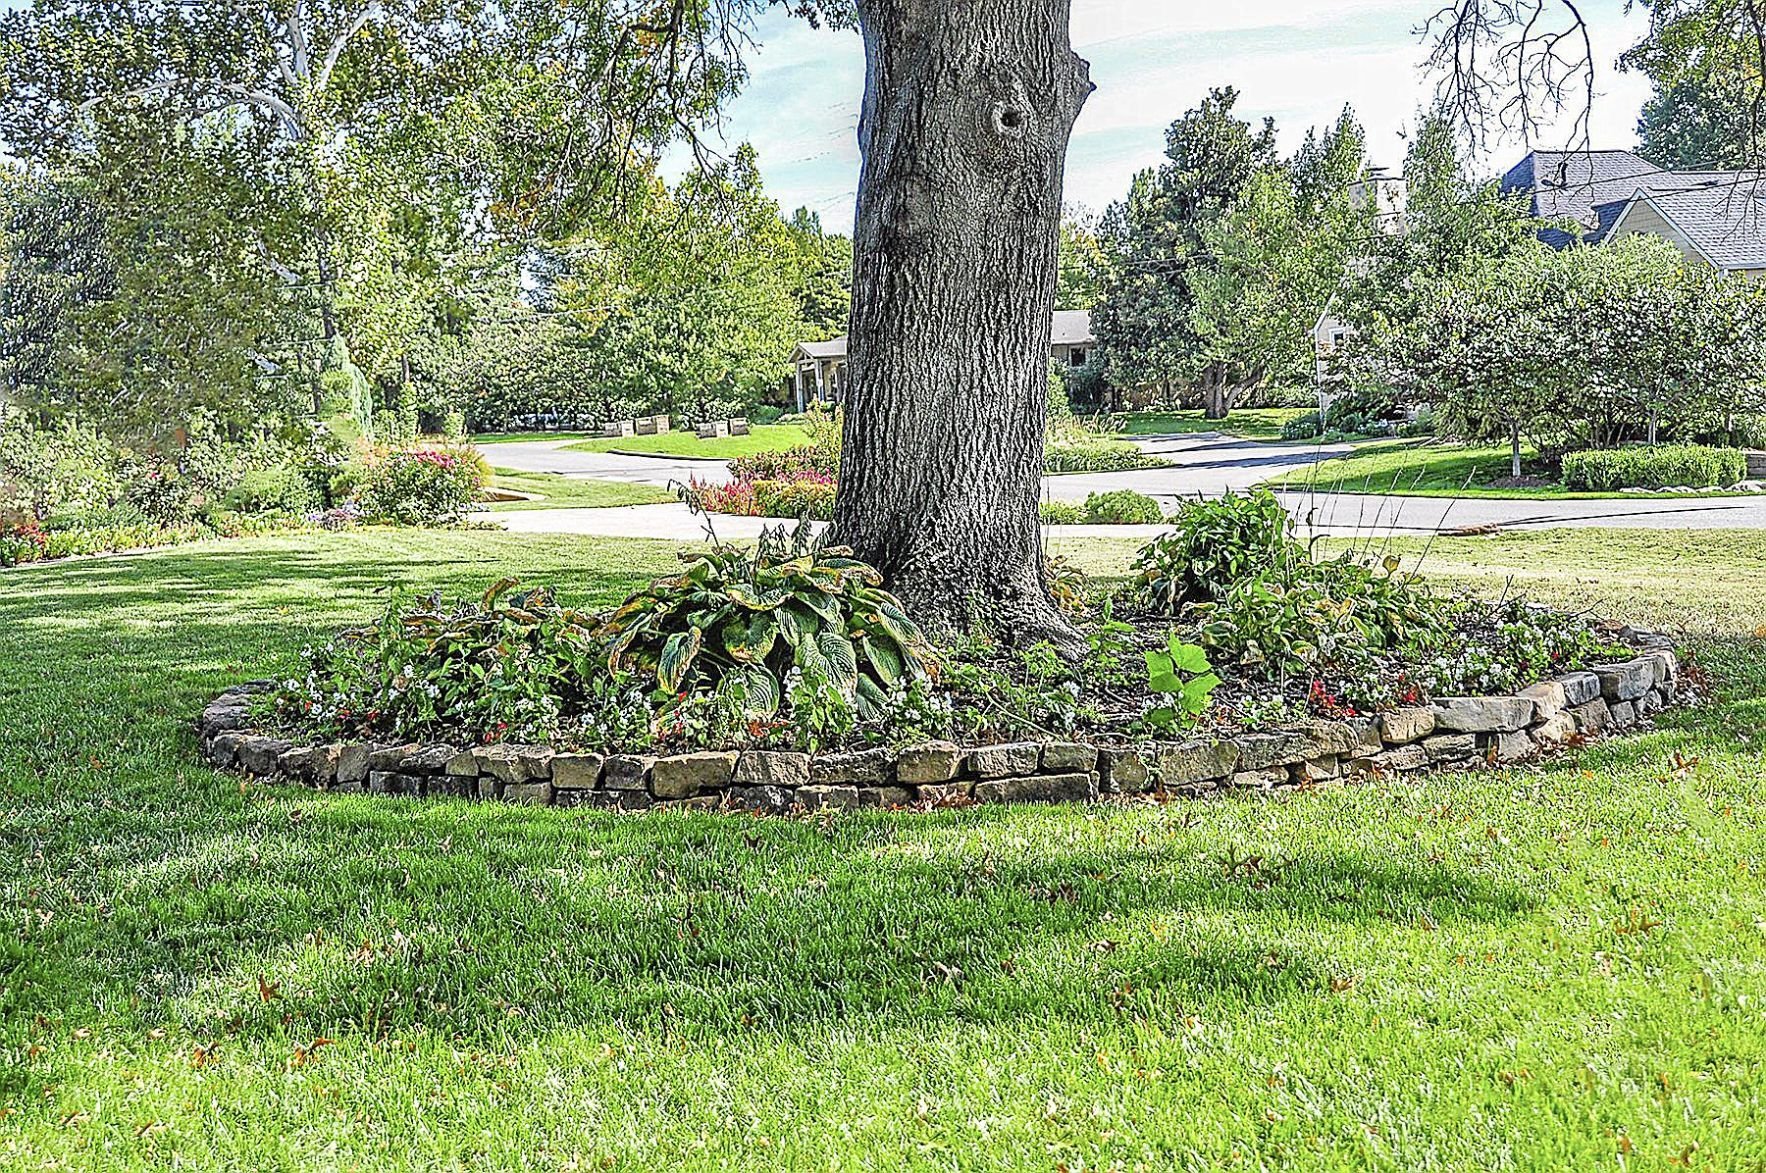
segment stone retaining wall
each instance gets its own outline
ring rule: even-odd
[[[1448,698],[1367,718],[1315,722],[1297,729],[1126,747],[1100,747],[1074,742],[1030,742],[968,747],[943,742],[819,755],[767,750],[702,752],[669,756],[556,752],[548,747],[503,744],[465,748],[446,745],[339,743],[303,746],[249,730],[249,697],[272,686],[268,681],[231,688],[208,706],[197,723],[202,752],[215,766],[327,790],[625,810],[669,808],[777,813],[834,808],[944,806],[1007,802],[1087,802],[1111,795],[1200,796],[1221,791],[1272,791],[1364,777],[1517,762],[1578,737],[1634,727],[1681,696],[1677,658],[1665,636],[1627,631],[1642,653],[1635,659],[1562,676],[1509,696]]]

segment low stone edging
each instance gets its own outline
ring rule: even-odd
[[[1681,697],[1678,660],[1667,637],[1626,629],[1638,657],[1562,676],[1506,696],[1445,698],[1371,717],[1316,721],[1296,729],[1127,747],[1098,747],[1070,740],[964,747],[946,742],[815,755],[775,750],[707,751],[668,756],[556,752],[551,747],[503,744],[471,747],[354,742],[304,745],[249,730],[249,697],[274,686],[267,681],[229,688],[205,709],[196,726],[203,756],[217,767],[324,790],[621,810],[680,809],[778,813],[801,810],[954,806],[1006,802],[1091,802],[1105,796],[1199,797],[1218,792],[1268,792],[1370,777],[1518,762],[1572,739],[1631,728]]]

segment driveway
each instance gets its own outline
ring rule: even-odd
[[[1766,496],[1697,499],[1545,500],[1384,496],[1298,491],[1279,494],[1301,525],[1331,536],[1414,534],[1484,528],[1527,529],[1569,527],[1682,529],[1766,529]],[[1180,499],[1218,496],[1230,488],[1242,490],[1344,451],[1346,447],[1295,446],[1209,434],[1141,439],[1143,449],[1174,462],[1172,467],[1121,473],[1052,475],[1043,481],[1047,497],[1080,503],[1092,492],[1131,489],[1153,496],[1169,509]],[[728,479],[724,461],[637,457],[564,450],[571,441],[525,441],[484,447],[493,466],[665,486],[672,481]],[[547,532],[692,540],[704,535],[704,522],[676,503],[622,508],[538,510],[490,515],[515,532]],[[1052,527],[1056,536],[1147,537],[1160,527]],[[761,519],[718,517],[712,520],[721,538],[753,537],[767,522]]]

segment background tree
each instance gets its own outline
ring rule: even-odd
[[[1766,126],[1766,85],[1762,79],[1762,54],[1766,49],[1766,14],[1756,0],[1731,3],[1689,3],[1668,0],[1649,4],[1650,28],[1645,38],[1621,59],[1622,67],[1638,70],[1650,78],[1655,92],[1645,105],[1638,126],[1640,155],[1668,169],[1743,168],[1757,165],[1762,156],[1762,131]]]
[[[1105,261],[1098,238],[1096,217],[1083,208],[1072,208],[1065,213],[1060,225],[1058,251],[1058,273],[1055,306],[1056,310],[1090,310],[1101,297]]]

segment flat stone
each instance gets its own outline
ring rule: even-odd
[[[1638,715],[1641,718],[1651,716],[1661,711],[1665,706],[1665,702],[1660,692],[1653,689],[1641,697],[1635,702]]]
[[[911,805],[916,799],[915,793],[912,789],[896,786],[877,786],[875,787],[861,787],[859,791],[859,806],[864,807],[892,808]]]
[[[469,749],[460,752],[450,759],[442,769],[445,774],[458,777],[476,777],[479,772],[479,760],[474,752]]]
[[[1137,750],[1103,750],[1099,756],[1100,788],[1104,793],[1137,794],[1146,792],[1151,786],[1151,775],[1144,757]]]
[[[225,695],[206,706],[198,720],[198,730],[206,736],[227,732],[239,731],[246,728],[250,720],[249,704],[243,696],[231,696]]]
[[[1429,763],[1464,759],[1475,756],[1478,751],[1478,735],[1470,733],[1446,733],[1424,738],[1420,744]]]
[[[335,776],[338,786],[353,786],[358,788],[365,784],[369,771],[369,747],[362,743],[347,743],[339,746]]]
[[[729,787],[738,756],[735,751],[708,751],[658,758],[652,765],[650,792],[658,798],[673,799],[690,797],[703,790],[720,790]]]
[[[646,791],[632,790],[622,790],[613,792],[617,809],[624,811],[643,811],[651,809],[655,804],[655,800]]]
[[[1615,727],[1625,728],[1635,724],[1638,719],[1637,709],[1633,701],[1621,701],[1610,705],[1612,722]]]
[[[552,761],[552,781],[555,790],[593,790],[600,786],[606,759],[605,755],[594,753],[557,754]]]
[[[477,797],[483,801],[500,801],[506,784],[501,780],[487,774],[481,774],[476,778],[477,790]]]
[[[553,785],[548,781],[507,782],[503,790],[502,799],[507,802],[523,805],[546,806],[552,804],[553,794]]]
[[[1556,716],[1568,707],[1567,695],[1562,685],[1555,681],[1545,681],[1523,688],[1516,694],[1534,701],[1535,710],[1534,721],[1544,721]]]
[[[650,755],[612,755],[605,760],[603,772],[603,784],[606,789],[625,791],[647,791],[650,773],[656,758]]]
[[[499,744],[475,748],[472,752],[478,761],[480,772],[508,783],[530,782],[549,778],[554,751],[546,747]]]
[[[1232,738],[1238,749],[1237,768],[1239,772],[1260,770],[1278,766],[1286,766],[1305,759],[1314,752],[1313,744],[1308,734],[1295,732],[1276,732],[1260,734],[1246,734]]]
[[[785,792],[795,794],[795,800],[807,810],[831,809],[844,810],[856,810],[859,805],[859,790],[856,786],[834,785],[806,785]]]
[[[782,814],[791,807],[797,793],[781,787],[765,786],[731,787],[728,793],[728,804],[732,809],[761,813]]]
[[[739,756],[734,765],[733,780],[737,785],[767,785],[791,788],[806,785],[810,780],[810,756],[801,752],[764,751],[746,751]]]
[[[944,783],[956,778],[963,768],[965,752],[953,743],[946,741],[933,741],[901,750],[898,756],[896,771],[897,780],[903,784],[915,784]]]
[[[1651,662],[1654,668],[1654,679],[1657,687],[1674,683],[1678,678],[1678,660],[1675,652],[1667,649],[1658,649],[1647,653],[1640,658]]]
[[[1240,750],[1235,741],[1207,739],[1187,742],[1161,748],[1158,761],[1158,773],[1160,784],[1169,789],[1209,780],[1223,778],[1233,773],[1240,760]]]
[[[370,745],[369,760],[369,769],[374,772],[398,772],[401,764],[407,756],[417,751],[420,747],[415,743],[374,743]]]
[[[1328,781],[1341,776],[1340,757],[1334,753],[1310,759],[1293,765],[1288,768],[1292,779],[1297,782],[1317,782]]]
[[[371,771],[368,778],[368,792],[383,795],[419,797],[423,792],[423,780],[420,776],[406,774],[394,771]]]
[[[1577,705],[1568,710],[1578,731],[1587,734],[1597,734],[1605,730],[1612,722],[1612,715],[1609,705],[1598,696],[1583,704]]]
[[[963,805],[971,801],[973,784],[966,781],[955,781],[944,783],[923,784],[917,787],[917,800],[934,806]]]
[[[1365,726],[1345,721],[1317,721],[1307,725],[1303,732],[1310,744],[1305,760],[1328,756],[1341,756],[1355,753],[1362,744]]]
[[[400,772],[416,774],[434,774],[444,772],[449,764],[459,753],[454,747],[445,745],[433,745],[421,747],[403,757],[398,764],[397,768]]]
[[[1243,790],[1270,790],[1289,782],[1289,772],[1287,768],[1278,767],[1239,771],[1230,776],[1227,783],[1231,788]]]
[[[1544,745],[1560,744],[1575,734],[1577,727],[1574,715],[1569,710],[1558,714],[1533,728],[1532,733],[1536,741]]]
[[[1654,662],[1640,658],[1620,664],[1596,666],[1593,671],[1600,681],[1602,698],[1611,705],[1617,702],[1633,701],[1654,686],[1656,669]]]
[[[1077,772],[1089,772],[1099,767],[1099,751],[1093,746],[1071,742],[1053,742],[1043,744],[1040,769],[1046,774],[1053,774]]]
[[[1519,730],[1497,733],[1489,752],[1494,761],[1502,763],[1510,763],[1522,761],[1534,755],[1538,747],[1527,731]]]
[[[260,735],[248,735],[240,741],[237,750],[237,759],[239,767],[255,775],[268,777],[277,774],[279,756],[294,747],[287,741]]]
[[[817,784],[834,784],[868,786],[885,786],[893,782],[895,777],[895,754],[885,746],[861,751],[818,756],[812,762],[810,769],[810,781]]]
[[[1511,696],[1490,697],[1457,697],[1436,699],[1433,707],[1438,727],[1451,732],[1494,732],[1519,730],[1531,723],[1534,716],[1534,702],[1528,698]]]
[[[1041,758],[1041,747],[1034,743],[1013,743],[977,748],[970,752],[970,767],[975,776],[982,779],[1016,778],[1035,774],[1039,767]]]
[[[333,744],[307,747],[286,752],[279,760],[279,765],[283,772],[317,788],[329,788],[335,783],[340,746]]]
[[[1415,743],[1386,750],[1365,758],[1356,759],[1352,767],[1359,772],[1404,773],[1423,769],[1430,763],[1422,745]]]
[[[1095,801],[1098,793],[1097,775],[1089,772],[1055,775],[1041,775],[989,780],[976,783],[973,794],[976,801],[983,803],[1016,803],[1033,802],[1056,803],[1078,803]]]
[[[426,797],[440,797],[466,799],[477,797],[477,776],[450,775],[443,773],[429,775],[424,778],[423,791]]]
[[[307,774],[307,766],[314,749],[309,746],[299,746],[285,751],[277,758],[277,771],[291,779],[310,784]]]
[[[1378,717],[1381,739],[1388,745],[1403,745],[1422,740],[1435,730],[1437,722],[1434,712],[1429,707],[1411,706],[1393,710]]]
[[[238,761],[238,750],[244,739],[245,735],[235,732],[222,732],[209,739],[205,747],[204,754],[208,761],[217,767],[228,768],[235,766]]]
[[[1552,682],[1564,689],[1566,706],[1571,708],[1582,705],[1599,698],[1601,694],[1600,679],[1592,672],[1581,671],[1570,673],[1558,677]]]

